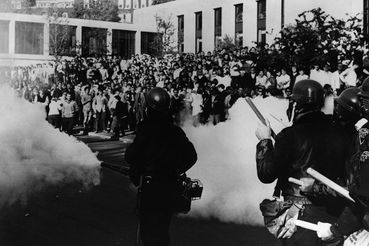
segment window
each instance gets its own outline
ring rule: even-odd
[[[364,21],[363,25],[364,25],[363,29],[364,35],[367,41],[369,38],[369,0],[364,0],[364,12],[363,23]]]
[[[238,4],[236,5],[235,6],[235,42],[237,46],[242,47],[243,45],[243,4]]]
[[[129,58],[133,55],[135,54],[135,33],[137,33],[133,31],[113,30],[112,37],[112,51],[113,55],[117,55],[122,57],[123,58]]]
[[[0,21],[0,31],[1,35],[0,36],[0,53],[9,53],[9,21]]]
[[[40,23],[24,22],[20,22],[16,21],[15,24],[15,54],[33,54],[42,55],[44,52],[44,24]]]
[[[257,38],[257,42],[265,43],[266,41],[266,0],[257,0]]]
[[[195,22],[196,20],[195,26],[196,30],[195,31],[195,49],[196,53],[202,51],[202,12],[196,12],[195,15]]]
[[[202,12],[198,12],[194,14],[196,14],[196,30],[198,31],[202,31]]]
[[[50,24],[49,29],[49,51],[50,55],[64,55],[71,56],[76,55],[76,26],[63,25],[55,24]]]
[[[214,31],[214,46],[217,48],[221,40],[222,32],[222,10],[221,8],[217,8],[215,9],[214,10],[214,24],[215,22]]]
[[[184,15],[180,15],[179,17],[178,15],[178,51],[181,53],[185,52],[184,51],[183,46],[184,48]]]
[[[83,56],[104,55],[107,53],[107,43],[106,45],[107,37],[107,29],[98,28],[82,27],[82,54]]]
[[[156,55],[160,52],[157,49],[155,42],[156,39],[161,37],[158,37],[158,33],[145,32],[141,32],[141,53],[143,54]]]

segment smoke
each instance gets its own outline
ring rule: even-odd
[[[2,94],[0,98],[0,113],[1,117],[0,126],[0,206],[7,204],[11,204],[17,201],[26,201],[29,194],[39,191],[45,186],[65,183],[78,182],[87,187],[91,185],[98,185],[100,181],[100,164],[97,158],[85,144],[78,141],[75,138],[62,133],[55,129],[45,121],[45,109],[40,105],[31,104],[15,96],[13,91],[7,87],[1,87]]]
[[[189,177],[200,179],[204,186],[203,195],[201,199],[192,203],[192,210],[189,216],[207,218],[216,218],[224,222],[230,222],[253,225],[261,225],[263,221],[259,208],[259,204],[263,199],[272,197],[274,184],[264,185],[258,180],[257,176],[255,156],[258,140],[255,135],[255,130],[259,121],[244,99],[239,99],[230,110],[230,119],[215,126],[201,126],[196,128],[191,126],[184,127],[185,132],[196,148],[198,155],[198,161],[195,165],[188,173]],[[265,117],[269,119],[272,127],[276,133],[285,127],[283,124],[288,125],[286,111],[289,101],[270,97],[265,99],[257,98],[253,100],[256,105]]]

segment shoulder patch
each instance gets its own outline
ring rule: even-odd
[[[366,128],[361,128],[359,131],[359,137],[360,145],[364,143],[366,137],[369,133],[369,130]]]
[[[369,157],[369,151],[365,151],[361,154],[360,158],[360,162],[365,162]]]

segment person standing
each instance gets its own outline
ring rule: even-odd
[[[347,205],[335,223],[322,223],[319,225],[321,229],[318,232],[318,236],[324,239],[329,239],[349,237],[347,240],[349,245],[361,245],[357,241],[367,237],[366,242],[368,242],[369,230],[369,184],[368,180],[369,176],[368,153],[369,147],[369,140],[368,107],[361,102],[363,98],[369,98],[369,91],[365,91],[365,84],[369,85],[369,80],[363,83],[364,90],[355,87],[351,87],[344,90],[336,100],[335,114],[339,123],[344,126],[348,134],[347,141],[350,141],[352,148],[352,157],[348,163],[347,168],[347,184],[350,195],[355,201],[346,203]],[[323,189],[320,187],[311,187],[313,191]]]
[[[286,90],[290,87],[290,83],[291,79],[289,75],[287,74],[286,69],[282,68],[281,70],[281,74],[276,78],[277,80],[277,89],[278,89],[282,92],[285,97],[287,96],[287,92]]]
[[[170,246],[169,229],[172,216],[176,212],[175,199],[181,193],[177,189],[178,185],[177,181],[179,176],[184,173],[196,163],[197,159],[197,154],[193,145],[187,138],[182,129],[172,123],[171,117],[169,113],[170,97],[166,91],[160,88],[154,88],[148,92],[146,108],[147,118],[139,124],[136,137],[125,153],[125,159],[130,165],[130,179],[136,186],[140,186],[139,203],[138,207],[140,226],[140,234],[144,246]]]
[[[305,80],[309,78],[309,76],[305,74],[305,72],[303,68],[300,68],[299,70],[299,74],[297,76],[295,80],[295,84],[300,81]]]
[[[60,130],[61,126],[61,114],[63,106],[63,103],[55,96],[53,96],[51,101],[49,105],[49,113],[47,118],[48,122],[56,128]]]
[[[84,129],[84,134],[87,134],[89,130],[92,116],[92,96],[90,93],[90,88],[91,87],[87,86],[83,89],[84,92],[81,98],[81,103],[82,103],[84,119],[83,123]]]
[[[71,94],[67,93],[66,99],[63,103],[62,108],[62,117],[63,131],[70,135],[71,135],[73,131],[74,117],[77,112],[78,112],[78,108],[76,102],[71,99]]]
[[[293,125],[284,129],[276,136],[274,146],[272,142],[270,126],[260,125],[256,131],[256,135],[259,140],[256,153],[257,173],[259,180],[264,183],[271,183],[277,180],[274,196],[278,197],[283,196],[285,201],[291,204],[295,211],[288,215],[287,221],[296,216],[302,220],[316,224],[321,221],[334,224],[338,215],[343,209],[344,202],[341,198],[317,199],[301,192],[300,187],[288,181],[289,177],[300,179],[307,186],[312,179],[306,172],[307,168],[311,167],[337,183],[345,179],[345,163],[350,156],[344,131],[320,110],[324,104],[323,89],[319,83],[313,80],[303,80],[296,84],[292,93],[292,99],[295,105]],[[315,232],[296,227],[293,223],[285,223],[277,237],[281,238],[283,245],[307,246],[322,245],[335,245],[340,242],[323,242]]]
[[[145,99],[145,96],[143,92],[142,91],[142,87],[140,86],[138,86],[136,90],[136,92],[134,102],[134,110],[136,118],[136,124],[137,124],[144,120]]]
[[[112,121],[111,128],[114,134],[111,138],[111,140],[118,140],[121,132],[123,136],[125,135],[125,131],[126,123],[128,116],[129,113],[128,108],[128,104],[126,101],[122,101],[120,96],[116,95],[115,97],[116,101],[115,107],[112,116],[113,114],[113,119]]]
[[[347,68],[345,71],[340,74],[340,80],[344,83],[346,88],[356,86],[357,84],[357,75],[355,70],[358,68],[358,65],[352,63],[351,66],[352,67]]]
[[[92,107],[94,112],[95,118],[95,131],[97,132],[101,131],[105,131],[106,129],[105,121],[107,108],[107,99],[103,93],[101,89],[100,88],[97,92],[95,98],[94,96]]]

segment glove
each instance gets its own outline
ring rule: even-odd
[[[310,178],[302,178],[299,180],[303,182],[302,186],[300,186],[300,190],[303,192],[310,192],[312,191],[315,180],[316,179]]]
[[[291,238],[293,234],[297,231],[297,227],[295,223],[295,221],[298,217],[298,213],[292,217],[289,217],[286,212],[286,221],[283,228],[282,229],[277,236],[277,238],[287,239]]]
[[[266,125],[259,123],[257,128],[255,134],[259,140],[268,139],[272,138],[271,137],[271,131],[270,124],[268,120],[266,120]]]
[[[330,223],[326,223],[318,222],[317,227],[317,236],[323,240],[324,241],[326,241],[332,239],[334,235],[330,229],[332,225]]]

